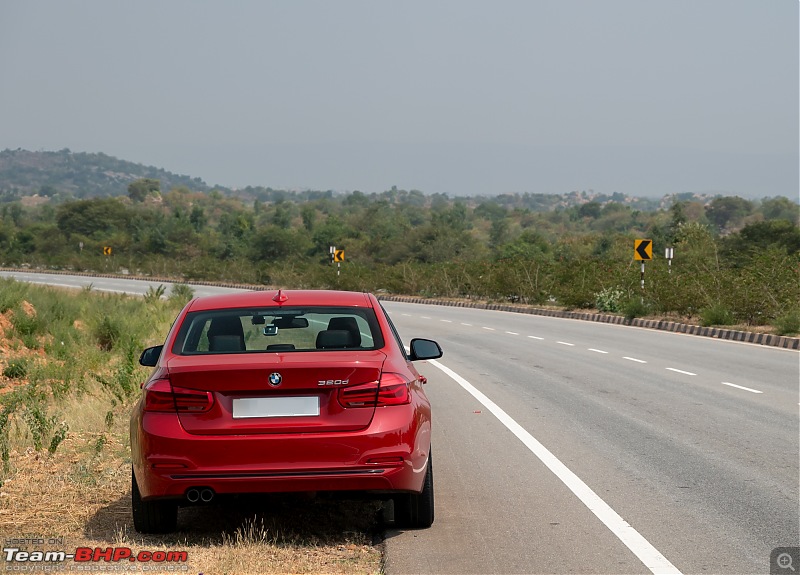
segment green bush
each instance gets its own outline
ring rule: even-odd
[[[170,301],[182,306],[189,302],[194,296],[194,289],[188,285],[183,283],[176,283],[172,285],[169,297]]]
[[[123,332],[122,322],[118,318],[109,316],[103,316],[93,328],[92,332],[98,346],[104,351],[111,351],[119,340]]]
[[[800,310],[796,309],[775,319],[772,325],[775,327],[777,335],[795,335],[800,333]]]
[[[608,312],[615,313],[619,311],[624,292],[618,288],[606,288],[595,294],[595,307],[601,312]]]
[[[15,335],[20,338],[25,346],[30,349],[35,349],[39,347],[39,336],[43,335],[46,331],[46,324],[39,313],[28,313],[20,307],[15,307],[11,319]]]
[[[18,282],[12,278],[7,279],[0,279],[0,313],[4,313],[11,309],[17,308],[25,298],[28,290],[28,284]]]
[[[733,313],[728,308],[721,304],[717,303],[705,308],[700,311],[700,324],[705,327],[716,326],[722,326],[733,325],[735,322]]]
[[[150,286],[144,295],[145,302],[151,303],[160,301],[162,296],[166,293],[166,287],[161,283],[157,288]]]
[[[641,297],[633,296],[624,301],[621,305],[620,310],[625,316],[628,321],[630,321],[638,317],[642,317],[648,315],[649,311],[649,306],[644,303]]]
[[[12,379],[24,379],[28,374],[30,365],[28,360],[24,358],[14,358],[8,361],[8,365],[3,369],[3,376]]]

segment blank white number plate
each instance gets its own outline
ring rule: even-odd
[[[289,417],[308,416],[320,416],[319,396],[306,396],[304,397],[282,397],[233,399],[232,411],[234,419],[245,418]]]

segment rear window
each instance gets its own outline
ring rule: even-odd
[[[286,352],[320,350],[328,351],[343,350],[371,350],[383,347],[384,342],[373,310],[368,308],[348,308],[326,307],[296,308],[233,309],[192,312],[185,317],[172,352],[181,355],[257,352]]]

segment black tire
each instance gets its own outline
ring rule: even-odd
[[[430,527],[434,521],[434,492],[432,454],[430,454],[422,491],[418,494],[402,494],[394,497],[394,510],[395,524],[400,527],[420,529]]]
[[[139,533],[167,533],[175,531],[177,524],[177,518],[178,508],[177,503],[170,501],[142,501],[135,475],[132,470],[131,491],[132,511],[134,527]]]

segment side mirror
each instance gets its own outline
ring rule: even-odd
[[[157,363],[163,349],[163,345],[160,345],[148,348],[143,351],[139,359],[140,365],[148,367],[155,367]]]
[[[410,361],[436,359],[442,357],[443,353],[441,348],[436,341],[425,339],[412,339],[410,343]]]

